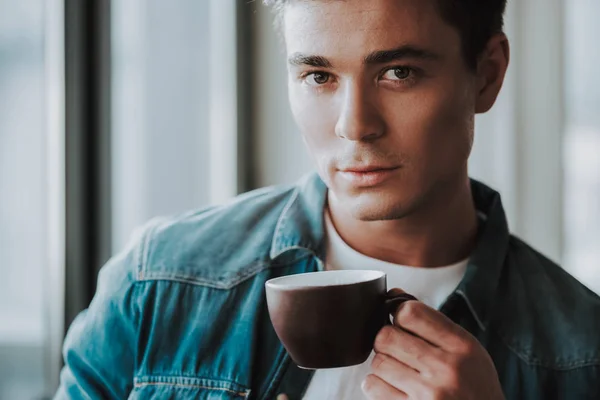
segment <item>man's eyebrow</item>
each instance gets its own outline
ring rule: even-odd
[[[441,56],[431,51],[410,45],[406,45],[395,49],[375,51],[364,57],[364,64],[383,64],[404,59],[438,60]],[[301,53],[292,53],[288,59],[288,63],[293,66],[309,66],[319,68],[332,68],[332,63],[325,57],[317,55],[308,55]]]
[[[331,68],[332,66],[331,62],[324,57],[315,55],[307,55],[300,53],[294,53],[288,57],[288,64],[295,66],[310,66],[320,68]]]
[[[365,57],[364,62],[366,64],[383,64],[404,59],[439,60],[441,56],[431,51],[410,45],[402,46],[395,49],[377,51],[373,52]]]

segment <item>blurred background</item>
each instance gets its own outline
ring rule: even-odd
[[[287,106],[285,59],[281,42],[272,29],[272,15],[256,0],[0,0],[0,289],[0,399],[42,399],[55,390],[61,363],[60,349],[65,330],[77,312],[86,307],[94,291],[97,271],[110,255],[121,248],[133,229],[155,215],[171,214],[217,202],[256,187],[293,181],[312,168]],[[512,61],[506,84],[493,112],[478,118],[475,148],[471,161],[471,174],[502,192],[512,231],[558,262],[590,288],[600,292],[600,76],[596,71],[600,61],[600,2],[596,0],[509,0],[506,31],[512,43]]]

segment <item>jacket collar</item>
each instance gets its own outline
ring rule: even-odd
[[[496,300],[496,295],[500,278],[508,251],[510,235],[506,217],[499,193],[479,182],[471,179],[471,186],[474,203],[479,213],[484,215],[476,245],[470,257],[466,272],[455,293],[463,297],[481,329],[485,331],[490,318],[491,310]]]
[[[474,203],[480,214],[485,216],[476,245],[471,255],[465,275],[456,290],[457,294],[463,297],[481,329],[485,330],[494,301],[500,277],[508,249],[509,237],[508,225],[499,193],[475,180],[471,180],[471,187]],[[272,241],[270,257],[274,259],[291,250],[307,250],[323,261],[325,257],[325,234],[323,216],[327,195],[327,187],[316,173],[312,173],[300,180],[278,219]]]
[[[269,258],[274,259],[289,251],[303,249],[311,252],[321,259],[324,259],[324,228],[323,213],[327,196],[327,187],[315,172],[302,178],[295,187],[277,222],[274,233]]]

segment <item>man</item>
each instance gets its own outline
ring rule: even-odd
[[[509,60],[509,44],[501,29],[506,0],[271,0],[279,15],[288,53],[290,106],[318,170],[293,187],[264,189],[238,197],[228,204],[150,223],[122,254],[112,259],[102,270],[96,295],[90,307],[75,320],[64,343],[65,366],[56,398],[137,398],[268,399],[285,396],[290,399],[600,399],[600,299],[557,266],[509,233],[498,193],[468,178],[467,163],[473,140],[474,115],[490,110],[500,90]],[[313,373],[295,367],[275,335],[265,305],[264,282],[272,277],[327,269],[380,269],[387,273],[389,286],[414,294],[420,301],[405,302],[394,315],[394,324],[382,329],[375,340],[373,354],[365,365]]]

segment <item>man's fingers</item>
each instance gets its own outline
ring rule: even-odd
[[[394,317],[394,324],[399,327],[409,332],[444,350],[451,352],[461,352],[472,339],[469,333],[456,324],[443,314],[418,301],[408,301],[400,305]]]
[[[403,392],[390,385],[380,378],[375,375],[371,374],[363,381],[362,386],[363,392],[369,400],[403,400],[408,399],[408,396]]]
[[[384,354],[378,353],[374,358],[371,364],[372,373],[393,387],[412,397],[417,397],[418,394],[421,393],[424,386],[420,373],[401,362]]]
[[[391,288],[387,293],[389,297],[396,295],[405,294],[407,293],[403,290],[399,288]]]
[[[384,326],[375,338],[374,348],[375,352],[387,355],[401,362],[416,371],[428,373],[438,360],[440,355],[443,351],[420,338],[395,326]]]

